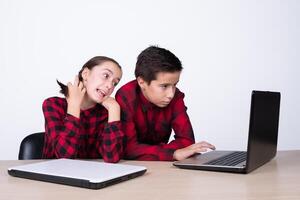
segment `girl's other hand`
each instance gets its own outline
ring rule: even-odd
[[[120,107],[116,100],[112,97],[107,97],[103,100],[102,104],[108,111],[108,122],[119,121],[120,119]]]

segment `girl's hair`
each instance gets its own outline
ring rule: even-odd
[[[84,64],[78,74],[79,81],[81,81],[83,80],[82,75],[83,70],[86,68],[90,70],[94,67],[108,61],[115,63],[121,70],[121,67],[118,62],[111,58],[103,56],[97,56],[92,58]],[[61,93],[66,97],[68,97],[68,87],[59,81],[57,79],[57,82],[61,89],[60,92]]]

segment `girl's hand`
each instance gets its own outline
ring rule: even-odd
[[[209,149],[215,150],[215,146],[207,142],[203,141],[202,142],[196,143],[184,148],[176,150],[174,153],[173,158],[176,160],[182,160],[187,158],[195,154],[196,153],[206,152]]]
[[[83,82],[79,81],[79,80],[78,76],[76,76],[73,84],[70,82],[69,81],[67,85],[68,89],[68,97],[66,98],[67,100],[68,106],[67,113],[72,115],[78,118],[80,117],[80,107],[82,103],[86,90],[84,86],[83,87]]]
[[[120,107],[117,101],[112,97],[107,97],[103,100],[102,104],[108,111],[108,122],[119,121],[120,121]]]

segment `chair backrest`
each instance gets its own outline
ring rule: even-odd
[[[44,132],[40,132],[38,133],[34,133],[27,136],[23,139],[20,145],[19,153],[18,158],[20,160],[38,159],[42,159],[42,154],[44,142]]]

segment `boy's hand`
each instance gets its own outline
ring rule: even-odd
[[[108,122],[119,121],[120,121],[120,107],[116,100],[112,97],[107,97],[102,103],[102,104],[108,111]]]
[[[68,106],[67,113],[72,115],[78,118],[80,117],[80,107],[84,97],[86,90],[84,87],[82,82],[80,81],[79,80],[78,76],[76,76],[73,84],[70,82],[69,81],[67,85],[68,89],[68,97],[66,98],[67,100]]]
[[[206,152],[209,149],[215,150],[215,146],[211,144],[207,143],[209,142],[201,141],[203,142],[196,143],[184,148],[176,150],[173,155],[173,158],[176,160],[182,160],[187,158],[195,154],[196,153]]]

